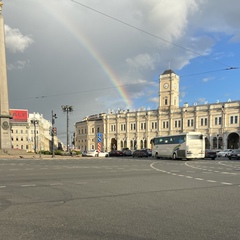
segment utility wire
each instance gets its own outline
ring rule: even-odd
[[[11,101],[25,100],[38,99],[43,99],[52,97],[56,97],[60,96],[76,94],[83,93],[98,91],[112,89],[122,87],[127,87],[135,85],[144,84],[147,82],[143,82],[141,83],[136,83],[121,85],[114,86],[102,88],[94,89],[84,90],[72,92],[47,95],[32,97],[27,98],[13,99]],[[229,68],[221,69],[204,72],[196,73],[186,75],[178,76],[182,78],[185,77],[200,75],[208,73],[223,71],[230,70],[234,70],[239,68],[236,67],[231,67]]]
[[[192,50],[177,44],[167,40],[152,33],[137,27],[121,20],[117,18],[100,11],[74,0],[69,0],[72,2],[86,8],[90,10],[98,13],[104,16],[120,23],[134,29],[144,33],[158,39],[168,43],[172,45],[185,50],[189,52],[194,53],[194,54],[202,57],[209,60],[225,66],[231,68],[235,68],[231,66],[216,60],[203,55],[198,52]]]

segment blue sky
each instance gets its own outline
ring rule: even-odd
[[[45,118],[50,120],[52,109],[58,116],[56,123],[60,137],[65,138],[66,115],[61,111],[61,105],[71,105],[75,108],[70,118],[71,132],[74,132],[74,123],[89,115],[101,112],[106,112],[110,109],[116,110],[129,108],[118,90],[116,85],[124,87],[128,97],[132,102],[131,109],[145,108],[156,109],[158,105],[159,75],[170,67],[180,76],[180,106],[187,102],[192,106],[195,102],[202,104],[207,101],[209,103],[222,102],[240,100],[239,88],[240,70],[223,70],[230,67],[239,67],[240,41],[240,17],[239,12],[240,2],[235,0],[137,0],[123,0],[119,1],[105,0],[50,0],[46,2],[38,0],[4,1],[2,14],[5,20],[6,34],[6,46],[10,108],[28,109],[30,113],[37,112],[43,114]],[[106,71],[106,66],[114,73],[115,79],[108,75]]]

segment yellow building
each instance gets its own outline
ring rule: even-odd
[[[115,112],[97,114],[86,118],[79,122],[75,123],[75,147],[82,150],[97,149],[97,137],[96,133],[103,133],[103,138],[101,144],[103,150],[109,151],[113,149],[120,150],[125,147],[133,149],[151,148],[150,140],[156,136],[162,136],[184,132],[193,131],[198,131],[203,133],[206,137],[206,148],[215,149],[224,149],[229,148],[233,149],[240,148],[239,139],[240,130],[239,123],[239,117],[240,101],[232,101],[210,104],[198,105],[196,102],[192,107],[185,103],[183,107],[179,107],[179,77],[170,69],[165,71],[160,75],[159,84],[159,108],[155,110],[141,110],[132,112],[128,110],[119,110]]]
[[[27,110],[10,110],[19,117],[13,117],[13,120],[11,120],[11,131],[12,149],[19,149],[24,150],[27,152],[39,152],[40,150],[47,151],[51,151],[52,138],[50,134],[51,134],[50,130],[52,126],[51,122],[45,119],[41,114],[37,113],[29,114]],[[56,135],[54,138],[54,149],[58,148],[59,139]],[[20,118],[24,115],[24,118]]]

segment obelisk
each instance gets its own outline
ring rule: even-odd
[[[2,7],[3,3],[1,1],[0,4],[0,150],[9,149],[11,149],[12,145],[11,141],[10,116],[9,108],[8,89],[7,74],[6,61],[5,40],[4,20],[2,14]]]

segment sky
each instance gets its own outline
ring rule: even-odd
[[[51,110],[57,115],[55,126],[58,130],[58,136],[66,145],[66,113],[62,112],[61,105],[73,106],[74,111],[69,114],[69,124],[70,134],[74,133],[74,124],[87,116],[111,110],[126,109],[133,111],[140,109],[158,109],[159,75],[170,68],[180,77],[180,107],[187,101],[189,105],[233,101],[240,100],[240,13],[240,1],[236,0],[103,0],[50,0],[46,1],[38,0],[26,0],[16,1],[2,0],[3,4],[2,14],[4,18],[9,98],[9,108],[14,109],[26,109],[31,113],[35,112],[42,114],[45,119],[51,120]]]

